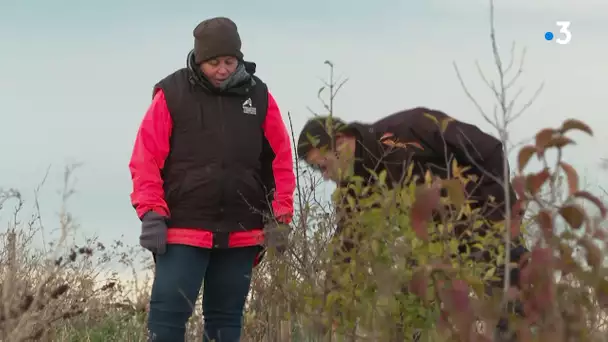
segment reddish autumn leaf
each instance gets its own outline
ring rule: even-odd
[[[440,298],[444,304],[446,309],[450,312],[456,312],[463,313],[471,308],[470,306],[469,289],[468,285],[465,281],[457,279],[453,279],[455,280],[448,281],[445,286],[441,287],[439,292],[440,294]]]
[[[525,325],[518,328],[517,341],[520,342],[530,342],[534,341],[531,330],[528,326]]]
[[[550,211],[546,209],[542,209],[537,215],[536,220],[544,235],[546,239],[547,239],[553,236],[553,217]]]
[[[450,295],[454,309],[455,309],[461,312],[466,312],[470,310],[469,286],[465,281],[458,279],[454,279],[452,283]]]
[[[440,200],[440,189],[439,185],[435,184],[430,187],[422,186],[418,189],[415,200],[410,210],[410,217],[412,228],[419,238],[427,240],[429,236],[427,225],[432,218],[433,211],[439,206]]]
[[[478,332],[475,332],[475,334],[473,337],[473,338],[472,342],[492,342],[492,340],[490,337]]]
[[[523,308],[525,320],[529,325],[533,325],[534,324],[540,320],[540,315],[535,305],[531,300],[527,299],[523,302]]]
[[[513,188],[519,198],[521,199],[525,198],[525,194],[526,180],[525,176],[521,175],[520,175],[513,178],[512,183]]]
[[[551,249],[546,247],[541,247],[539,244],[532,249],[531,254],[531,263],[535,265],[543,265],[547,266],[551,264],[553,261],[553,256],[552,251]]]
[[[437,327],[438,331],[443,332],[449,331],[450,329],[449,318],[449,314],[445,309],[441,309],[440,312],[437,323]]]
[[[564,338],[564,332],[563,323],[557,321],[554,326],[545,326],[539,329],[536,334],[537,341],[548,342],[558,342],[577,341],[581,341],[578,339],[568,339]]]
[[[536,195],[545,183],[551,176],[549,170],[546,168],[541,171],[535,174],[528,175],[526,178],[526,188],[532,195]]]
[[[461,314],[454,315],[453,319],[455,324],[457,336],[458,336],[460,341],[464,341],[479,342],[475,340],[471,340],[471,338],[474,334],[473,328],[475,321],[474,316],[470,313],[459,313]]]
[[[517,220],[521,221],[526,210],[526,204],[527,202],[523,199],[517,199],[513,204],[511,210],[512,216]]]
[[[546,146],[551,140],[554,136],[556,132],[554,129],[550,128],[545,128],[537,133],[535,137],[535,144],[537,151],[537,156],[542,157],[546,148]]]
[[[531,275],[531,269],[529,265],[525,265],[524,267],[520,267],[519,285],[524,289],[527,288],[530,283]]]
[[[519,264],[518,265],[520,268],[521,269],[528,263],[531,257],[531,252],[525,252],[520,258]]]
[[[564,219],[573,229],[577,229],[581,228],[586,218],[585,211],[579,205],[575,204],[566,205],[559,209],[559,213]]]
[[[512,220],[510,223],[510,231],[511,237],[515,237],[520,236],[521,232],[521,225],[520,221]]]
[[[428,289],[429,281],[429,272],[424,268],[420,268],[413,273],[412,278],[410,282],[409,287],[410,292],[424,299],[426,298],[426,294]]]
[[[506,297],[509,300],[516,300],[520,298],[521,294],[521,293],[519,289],[515,287],[511,287],[507,290]]]
[[[532,249],[530,253],[525,255],[527,258],[520,262],[520,268],[522,273],[529,273],[530,280],[533,280],[545,274],[549,274],[553,266],[554,259],[552,249],[547,247],[543,247],[540,243],[537,243]]]
[[[572,195],[578,191],[579,185],[579,178],[577,173],[575,169],[569,164],[565,162],[561,161],[559,164],[563,171],[565,172],[568,184],[569,194]]]
[[[459,339],[463,341],[468,341],[472,333],[472,329],[474,320],[474,314],[469,295],[469,286],[464,280],[455,279],[447,282],[447,286],[441,288],[439,292],[440,298],[444,308],[449,315],[450,320],[456,329],[452,330],[461,338]]]
[[[550,141],[549,140],[545,146],[545,149],[550,148],[562,148],[566,146],[571,144],[575,144],[575,142],[571,139],[567,137],[563,136],[555,136]]]
[[[519,172],[523,172],[523,170],[526,166],[530,160],[532,156],[536,153],[537,149],[535,146],[530,145],[526,145],[519,151],[518,156],[518,168]]]
[[[608,215],[608,211],[603,203],[597,197],[586,191],[578,191],[573,194],[574,197],[581,198],[585,199],[595,204],[596,206],[600,211],[601,217],[604,218]]]
[[[555,289],[554,284],[550,279],[546,279],[546,278],[541,281],[535,283],[534,300],[536,309],[542,312],[546,312],[553,306],[555,298]]]
[[[510,224],[511,236],[515,237],[520,235],[521,230],[522,216],[525,210],[524,205],[524,200],[518,199],[513,205],[511,210],[512,216]]]
[[[555,299],[555,285],[553,280],[554,260],[552,249],[537,244],[530,253],[531,257],[529,262],[521,271],[521,286],[526,310],[532,314],[541,314],[546,311],[552,306]]]
[[[578,130],[586,133],[593,136],[593,132],[591,128],[586,124],[579,120],[573,119],[569,119],[564,121],[561,128],[561,133],[565,133],[571,130]]]
[[[598,239],[596,240],[605,241],[607,237],[607,236],[606,232],[600,227],[599,229],[594,230],[592,234],[593,238]]]

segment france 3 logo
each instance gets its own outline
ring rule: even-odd
[[[559,29],[557,37],[553,32],[549,31],[545,33],[545,40],[550,41],[554,40],[557,44],[564,45],[569,44],[572,38],[572,34],[570,30],[571,21],[557,21],[555,24]]]

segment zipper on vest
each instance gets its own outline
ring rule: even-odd
[[[225,178],[226,172],[225,153],[221,153],[221,168],[220,187],[221,191],[219,207],[219,216],[222,221],[224,217],[225,193]],[[226,147],[225,140],[225,117],[223,111],[223,103],[222,96],[218,95],[218,102],[220,119],[221,123],[220,128],[220,135],[221,147],[220,151],[225,151]]]

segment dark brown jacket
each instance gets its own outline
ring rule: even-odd
[[[434,176],[445,179],[449,177],[447,165],[451,165],[451,159],[456,159],[458,165],[471,167],[465,174],[474,175],[479,179],[476,183],[472,183],[465,189],[468,198],[477,201],[473,208],[481,207],[483,216],[488,220],[497,221],[504,219],[505,199],[503,186],[487,175],[490,174],[499,179],[503,178],[504,153],[502,143],[491,135],[485,133],[475,126],[453,119],[443,112],[421,107],[394,113],[372,124],[350,123],[345,130],[357,138],[355,175],[373,182],[370,170],[378,174],[383,170],[387,170],[387,181],[389,186],[402,183],[409,166],[414,164],[413,173],[421,182],[427,170],[431,171]],[[510,193],[511,205],[515,202],[516,196],[511,186]],[[487,204],[489,197],[494,199],[494,205]],[[345,250],[353,247],[346,240]],[[338,235],[343,228],[339,223]]]

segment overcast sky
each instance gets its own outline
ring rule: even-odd
[[[267,82],[285,116],[291,111],[296,132],[310,115],[305,107],[320,108],[315,96],[326,71],[323,61],[329,59],[336,64],[337,73],[351,78],[337,99],[336,115],[348,120],[373,121],[398,110],[422,105],[439,109],[493,133],[464,95],[451,64],[456,60],[472,92],[491,110],[490,96],[477,74],[474,63],[477,59],[489,76],[495,76],[489,40],[486,0],[384,0],[375,2],[338,0],[284,1],[276,0],[192,1],[188,0],[60,1],[0,0],[0,63],[1,133],[0,187],[20,188],[31,202],[33,189],[51,164],[51,174],[41,198],[46,221],[51,225],[60,201],[56,191],[61,188],[63,165],[72,162],[84,163],[77,173],[77,192],[69,206],[87,234],[98,233],[105,241],[125,235],[124,242],[136,244],[140,225],[128,200],[131,186],[128,162],[137,128],[149,104],[153,84],[183,65],[192,43],[192,30],[200,20],[219,15],[230,16],[239,25],[246,59],[258,62],[258,75]],[[598,166],[601,156],[608,156],[606,135],[602,131],[608,123],[605,105],[608,74],[608,2],[603,0],[497,0],[497,29],[502,51],[508,53],[512,40],[528,49],[523,84],[529,97],[542,81],[546,88],[534,106],[512,128],[513,137],[520,140],[547,126],[556,126],[569,117],[581,118],[599,132],[593,139],[578,135],[579,144],[566,153],[571,163],[582,169],[590,184],[607,184],[604,173]],[[568,46],[545,41],[545,31],[557,32],[555,21],[571,21],[572,40]],[[10,219],[7,211],[0,215],[3,224]]]

